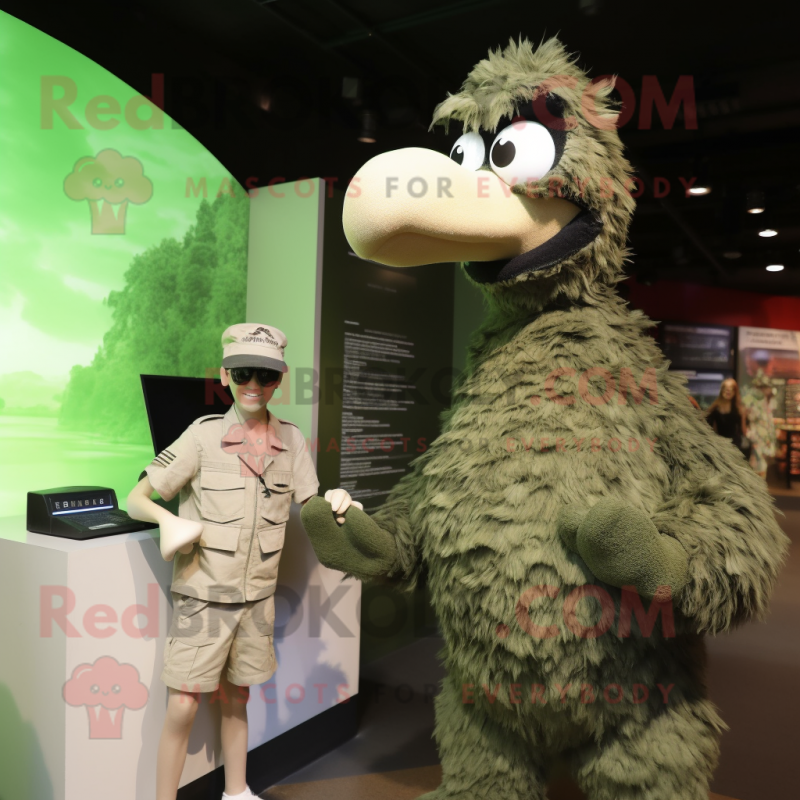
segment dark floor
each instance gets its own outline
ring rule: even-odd
[[[797,723],[800,718],[800,585],[800,500],[781,496],[776,501],[785,514],[780,523],[793,541],[793,548],[774,595],[771,614],[767,623],[751,624],[731,634],[708,640],[710,693],[731,730],[723,737],[722,756],[713,787],[716,799],[735,798],[742,800],[775,800],[797,796],[798,782],[795,769],[798,748]],[[310,800],[314,798],[361,800],[410,800],[437,787],[440,777],[436,749],[431,737],[433,726],[433,695],[443,673],[435,658],[442,641],[429,636],[362,667],[359,734],[355,738],[264,793],[265,800]],[[552,787],[551,800],[576,800],[582,796],[569,783]]]
[[[772,599],[770,615],[766,623],[749,624],[731,634],[708,640],[710,694],[731,730],[723,736],[721,758],[714,786],[715,791],[745,800],[775,800],[800,796],[800,781],[797,776],[797,755],[799,749],[798,722],[800,718],[800,592],[800,497],[777,496],[776,503],[785,516],[779,518],[782,527],[792,541],[792,548]]]

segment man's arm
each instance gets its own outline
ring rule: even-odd
[[[156,503],[151,499],[158,494],[151,484],[149,477],[145,474],[136,486],[132,489],[127,498],[127,511],[132,518],[161,525],[168,517],[175,516],[162,506]]]
[[[176,552],[187,554],[192,552],[194,542],[199,539],[203,529],[202,523],[176,516],[166,509],[151,500],[155,492],[148,477],[144,476],[129,494],[127,500],[128,513],[134,518],[144,521],[158,523],[160,531],[160,547],[163,559],[172,561]]]
[[[153,492],[157,492],[165,500],[171,500],[197,472],[199,465],[197,445],[191,430],[187,429],[176,441],[159,453],[147,467],[144,475],[128,496],[127,504],[130,517],[156,523],[160,526],[160,544],[162,556],[168,561],[173,559],[175,552],[190,553],[194,542],[199,539],[203,529],[202,523],[178,517],[152,501]]]

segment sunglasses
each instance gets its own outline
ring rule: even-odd
[[[281,377],[281,373],[277,370],[256,368],[252,367],[229,368],[228,373],[232,381],[237,385],[242,385],[248,383],[254,374],[259,385],[264,388],[272,386],[278,383]]]

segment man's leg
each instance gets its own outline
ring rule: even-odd
[[[175,800],[187,753],[189,736],[193,725],[199,703],[199,697],[170,687],[166,716],[158,749],[156,779],[156,800]]]
[[[224,671],[220,679],[221,739],[224,761],[225,783],[225,793],[233,796],[243,793],[246,788],[246,768],[248,736],[247,700],[249,696],[249,687],[243,687],[231,683]]]

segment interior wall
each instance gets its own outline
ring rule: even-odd
[[[276,595],[276,622],[275,645],[278,669],[269,685],[274,685],[274,699],[254,703],[249,712],[250,750],[358,693],[361,583],[352,578],[342,579],[342,574],[320,565],[300,521],[300,508],[293,504],[281,558],[279,585]],[[320,296],[323,277],[324,185],[318,178],[284,184],[272,191],[261,189],[251,199],[249,227],[247,321],[277,326],[286,336],[285,360],[289,368],[270,408],[273,414],[298,426],[307,444],[316,438],[319,404],[312,377],[319,367],[320,319]],[[308,448],[316,464],[317,453],[313,445]]]
[[[661,281],[649,286],[638,283],[634,277],[624,283],[628,288],[631,306],[643,310],[653,321],[668,321],[747,326],[788,330],[796,330],[800,321],[800,297],[776,296],[695,284]]]

